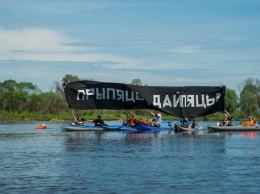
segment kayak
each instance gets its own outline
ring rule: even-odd
[[[108,126],[103,126],[103,130],[106,131],[157,131],[168,130],[172,130],[172,128],[170,127],[162,127],[148,126],[141,123],[138,123],[135,127],[129,126],[120,125]]]
[[[172,127],[164,126],[157,127],[155,126],[148,126],[141,123],[139,123],[134,127],[139,131],[157,131],[168,130],[172,130]]]
[[[237,125],[239,126],[208,126],[208,128],[209,132],[222,131],[260,131],[260,127],[258,126],[241,126]]]
[[[101,126],[87,125],[77,125],[74,123],[72,123],[68,125],[64,125],[60,126],[63,132],[74,131],[155,131],[168,130],[172,130],[172,128],[169,121],[167,121],[168,125],[169,126],[162,126],[158,127],[152,126],[148,126],[141,123],[138,123],[135,127],[122,125],[114,125],[99,127]]]
[[[83,125],[70,124],[68,125],[64,125],[60,126],[63,132],[78,131],[103,131],[103,128],[99,126]]]
[[[195,123],[195,127],[193,128],[189,128],[181,126],[179,123],[175,123],[174,130],[175,132],[188,131],[196,131],[204,129],[200,126],[196,124]]]
[[[174,131],[178,132],[185,131],[195,131],[198,129],[194,128],[189,128],[181,126],[177,123],[176,123],[174,127]]]
[[[106,131],[137,131],[137,129],[133,127],[129,126],[119,125],[113,125],[111,126],[103,126],[103,130]]]

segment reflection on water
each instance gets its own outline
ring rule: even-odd
[[[65,124],[52,122],[46,123],[48,127],[46,130],[35,130],[36,122],[14,122],[12,123],[0,123],[0,163],[0,193],[219,193],[224,191],[228,193],[240,192],[245,193],[258,193],[260,189],[259,185],[260,145],[259,132],[227,132],[209,133],[205,130],[194,132],[186,132],[176,133],[172,131],[144,132],[61,132],[60,125]],[[200,123],[204,129],[211,123]]]
[[[255,131],[250,131],[252,132],[240,132],[240,135],[243,136],[251,138],[257,138],[255,137],[259,134]]]
[[[260,131],[234,131],[230,132],[220,132],[212,133],[218,135],[224,135],[222,136],[229,138],[227,137],[234,136],[238,136],[251,139],[256,138],[257,138],[258,135],[259,137]]]

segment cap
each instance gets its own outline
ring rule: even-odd
[[[98,114],[97,117],[102,117],[102,115]]]

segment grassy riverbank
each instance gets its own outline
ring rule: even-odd
[[[52,114],[35,113],[21,112],[11,112],[1,111],[0,114],[0,121],[15,121],[13,120],[20,121],[28,121],[32,120],[39,121],[53,121],[68,120],[72,120],[73,117],[72,113]],[[123,114],[116,114],[107,113],[109,114],[103,113],[101,117],[105,120],[125,120],[127,115]],[[196,118],[196,120],[204,121],[207,120],[222,120],[223,118],[223,114],[221,113],[217,113],[210,115]],[[94,119],[96,118],[96,114],[86,115],[88,114],[81,113],[83,114],[78,113],[76,114],[75,112],[75,115],[81,114],[83,118],[87,120],[90,119]],[[163,113],[162,116],[163,120],[178,120],[178,117],[176,117],[169,115]],[[135,115],[136,118],[150,119],[154,118],[150,115]]]

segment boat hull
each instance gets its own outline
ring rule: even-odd
[[[115,125],[113,126],[103,126],[103,130],[106,131],[137,131],[137,129],[133,127],[129,126],[119,125]]]
[[[117,125],[105,126],[102,127],[98,126],[80,125],[71,124],[69,125],[64,125],[60,126],[63,132],[76,131],[157,131],[168,130],[172,130],[172,128],[170,127],[165,127],[163,126],[159,127],[151,126],[147,126],[143,124],[138,124],[134,127],[121,125]]]
[[[178,132],[185,131],[195,131],[198,129],[194,128],[189,128],[183,127],[176,123],[174,127],[174,131]]]
[[[137,124],[135,127],[119,125],[117,126],[104,126],[103,129],[105,131],[159,131],[166,130],[170,130],[173,128],[167,127],[159,127],[151,126],[147,126],[143,124]]]
[[[149,126],[139,123],[141,124],[138,124],[134,127],[139,131],[157,131],[168,130],[172,130],[172,128],[170,127],[166,127],[162,126],[158,127],[154,126]]]
[[[208,130],[211,132],[220,131],[260,131],[260,127],[258,126],[208,126]]]
[[[71,125],[64,125],[60,126],[63,132],[79,131],[103,131],[103,128],[99,126],[95,126],[81,125],[73,125],[69,124]]]

